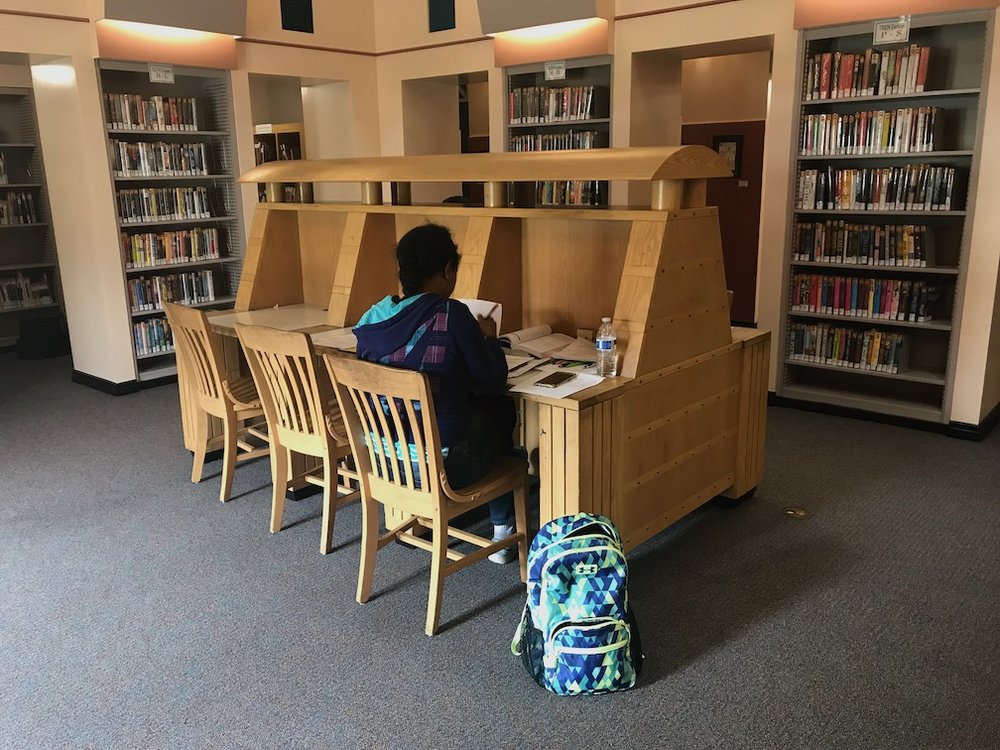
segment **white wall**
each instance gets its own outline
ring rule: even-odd
[[[349,158],[359,155],[354,124],[354,103],[350,82],[342,81],[303,87],[302,99],[308,159]],[[314,199],[318,202],[356,202],[361,200],[361,189],[358,183],[328,183],[314,185]]]
[[[682,93],[681,114],[684,124],[755,121],[765,120],[767,113],[767,93],[770,74],[770,51],[685,59],[682,64]]]

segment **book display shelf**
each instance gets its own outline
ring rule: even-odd
[[[506,151],[515,152],[608,148],[610,144],[611,57],[567,59],[564,79],[546,81],[544,65],[532,64],[506,68],[507,90]],[[509,204],[518,207],[589,206],[608,206],[609,184],[605,181],[547,181],[510,184]]]
[[[913,16],[907,43],[873,45],[874,23],[806,30],[798,117],[799,133],[783,318],[780,396],[929,422],[947,422],[968,247],[968,230],[981,144],[981,95],[989,27],[986,12]]]
[[[256,125],[254,137],[255,163],[259,165],[275,161],[298,160],[306,158],[305,151],[304,124],[300,122],[292,123],[269,123]],[[298,185],[282,185],[281,201],[299,202]],[[262,202],[268,199],[265,185],[261,183],[258,187],[258,199]]]
[[[242,235],[234,173],[233,120],[228,79],[223,71],[176,67],[174,84],[150,83],[147,66],[126,62],[98,61],[108,139],[109,164],[114,182],[124,283],[131,316],[131,329],[137,381],[150,381],[176,374],[173,340],[161,305],[165,300],[207,308],[232,307],[242,262]]]
[[[32,91],[26,88],[0,88],[0,347],[16,344],[21,318],[25,315],[49,314],[60,306],[57,285],[57,258],[45,188],[41,150],[38,144],[36,121]]]

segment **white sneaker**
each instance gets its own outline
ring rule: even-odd
[[[517,545],[501,549],[488,556],[489,561],[498,564],[507,564],[518,558]],[[495,542],[503,539],[515,533],[515,527],[511,525],[500,526],[494,525],[494,531],[492,539]]]

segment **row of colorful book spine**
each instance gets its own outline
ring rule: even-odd
[[[600,181],[576,181],[551,181],[539,182],[536,189],[536,202],[541,205],[559,206],[580,205],[593,206],[602,204],[601,185]]]
[[[201,271],[161,276],[131,278],[127,282],[131,312],[135,313],[161,310],[164,302],[174,302],[180,304],[193,304],[214,301],[216,297],[212,271]]]
[[[830,113],[807,115],[803,117],[800,147],[800,154],[808,156],[827,155],[871,155],[920,153],[934,151],[944,119],[938,107],[913,107],[894,110],[865,111],[847,114]]]
[[[29,275],[18,271],[15,275],[0,276],[0,310],[11,310],[53,304],[52,291],[47,274]]]
[[[123,223],[138,223],[190,219],[212,218],[208,190],[203,187],[166,187],[164,188],[145,188],[125,189],[117,191],[120,217]]]
[[[548,123],[590,119],[593,106],[595,87],[592,85],[562,87],[531,86],[511,89],[508,99],[509,124]]]
[[[199,116],[197,99],[193,97],[172,97],[156,96],[144,97],[138,94],[122,94],[113,93],[105,95],[106,119],[108,128],[147,131],[199,131]]]
[[[124,231],[121,235],[121,245],[126,268],[130,269],[154,267],[162,265],[218,259],[221,255],[221,250],[219,230],[213,227],[156,233],[130,234]]]
[[[927,211],[952,210],[954,206],[956,171],[955,167],[945,167],[926,164],[916,164],[896,167],[855,169],[836,169],[830,166],[823,170],[809,169],[800,171],[797,185],[796,208],[806,210],[832,210]]]
[[[38,223],[39,219],[34,197],[30,191],[6,191],[0,195],[0,225],[17,225]]]
[[[155,318],[133,323],[133,335],[136,354],[141,356],[145,355],[166,354],[174,351],[174,345],[169,322],[166,318]]]
[[[114,139],[111,143],[114,160],[114,171],[116,176],[130,177],[137,176],[185,176],[209,174],[209,161],[206,143],[131,143]]]
[[[908,338],[905,334],[881,331],[877,329],[862,330],[821,323],[817,324],[791,324],[789,331],[789,346],[787,355],[789,359],[854,369],[897,374],[907,369]]]
[[[804,93],[806,101],[923,92],[926,85],[931,47],[913,45],[889,50],[866,49],[863,53],[845,53],[840,51],[817,53],[807,62],[804,84]]]
[[[805,312],[894,321],[915,322],[932,322],[940,297],[940,291],[937,286],[923,281],[810,274],[794,274],[792,280],[791,309],[796,312]]]
[[[597,147],[598,131],[570,131],[566,133],[513,135],[510,140],[510,151],[517,152],[526,152],[560,150],[568,150],[591,149]]]
[[[842,220],[828,220],[824,222],[796,222],[793,231],[793,261],[818,262],[870,266],[915,267],[923,268],[934,264],[934,251],[933,232],[925,225],[883,225],[846,223]]]

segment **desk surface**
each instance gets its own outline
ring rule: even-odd
[[[638,378],[619,377],[608,379],[598,385],[563,398],[556,399],[532,394],[515,394],[527,400],[557,406],[575,411],[584,409],[614,397],[649,380],[682,368],[696,361],[712,358],[754,343],[770,335],[770,331],[732,326],[733,343],[689,361],[676,364],[660,372]],[[310,333],[322,333],[337,329],[327,324],[327,310],[318,306],[300,304],[243,312],[221,311],[217,313],[208,313],[209,321],[214,331],[224,335],[235,336],[235,323],[269,326],[283,330]],[[347,355],[347,352],[317,343],[316,352]]]
[[[288,331],[313,331],[322,328],[326,330],[332,328],[327,322],[327,309],[314,305],[299,304],[293,305],[249,311],[236,312],[229,310],[208,314],[209,323],[213,330],[224,335],[235,335],[235,327],[236,323],[265,326]]]

